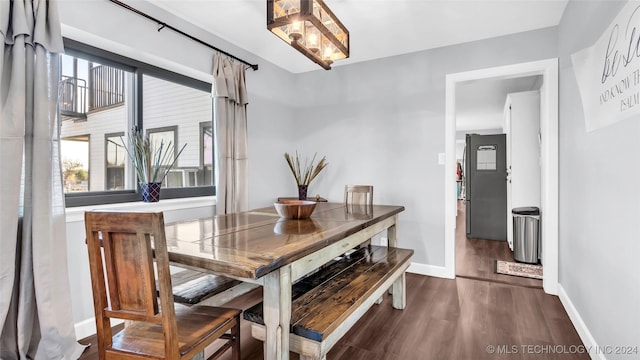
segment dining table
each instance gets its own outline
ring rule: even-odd
[[[170,262],[179,266],[228,277],[262,286],[265,329],[264,359],[289,359],[289,335],[291,312],[291,291],[293,283],[335,258],[369,240],[375,235],[386,230],[389,247],[396,247],[398,242],[397,235],[398,214],[404,210],[403,206],[383,205],[354,206],[329,202],[319,202],[309,219],[286,219],[279,216],[273,206],[242,212],[208,217],[165,224],[165,228]]]

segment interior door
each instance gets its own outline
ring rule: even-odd
[[[466,145],[467,158],[466,167],[466,196],[465,201],[467,217],[466,232],[468,237],[506,241],[507,229],[507,202],[506,139],[505,134],[491,135],[484,135],[466,134]]]

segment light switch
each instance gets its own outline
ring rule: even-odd
[[[439,153],[438,156],[438,164],[440,165],[444,165],[445,163],[445,153]]]

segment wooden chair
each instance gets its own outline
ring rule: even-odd
[[[344,202],[346,214],[355,219],[370,219],[373,215],[373,186],[369,185],[345,185]],[[371,244],[371,238],[369,240],[361,244],[359,247],[367,246]]]
[[[373,197],[373,186],[369,185],[345,185],[344,202],[349,213],[364,215],[372,215]]]
[[[373,186],[369,185],[345,185],[344,205],[345,204],[347,213],[356,218],[368,219],[373,217]],[[359,248],[370,246],[372,243],[371,238],[364,243],[360,244]],[[382,303],[383,299],[381,296],[375,303],[378,304]],[[392,289],[389,287],[389,293],[392,294]]]
[[[202,306],[174,308],[168,255],[162,213],[96,212],[85,212],[86,232],[92,283],[99,355],[100,359],[191,359],[204,351],[205,347],[220,338],[228,340],[209,359],[216,359],[231,347],[233,360],[240,360],[240,310]],[[110,318],[129,320],[126,327],[116,334],[112,334]],[[159,290],[159,303],[156,294],[156,284],[154,270],[154,252],[157,267]]]

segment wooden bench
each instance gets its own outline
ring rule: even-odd
[[[406,303],[405,272],[409,265],[413,250],[375,246],[371,245],[356,250],[349,255],[334,260],[315,273],[303,278],[292,286],[292,308],[290,333],[290,350],[299,354],[301,359],[326,359],[326,354],[360,318],[375,303],[393,286],[393,308],[404,309]],[[243,312],[245,319],[252,322],[252,336],[259,340],[265,341],[265,333],[262,302]]]
[[[241,281],[221,276],[201,272],[187,269],[171,274],[174,302],[187,305],[193,305],[198,304],[211,297],[243,283]]]

